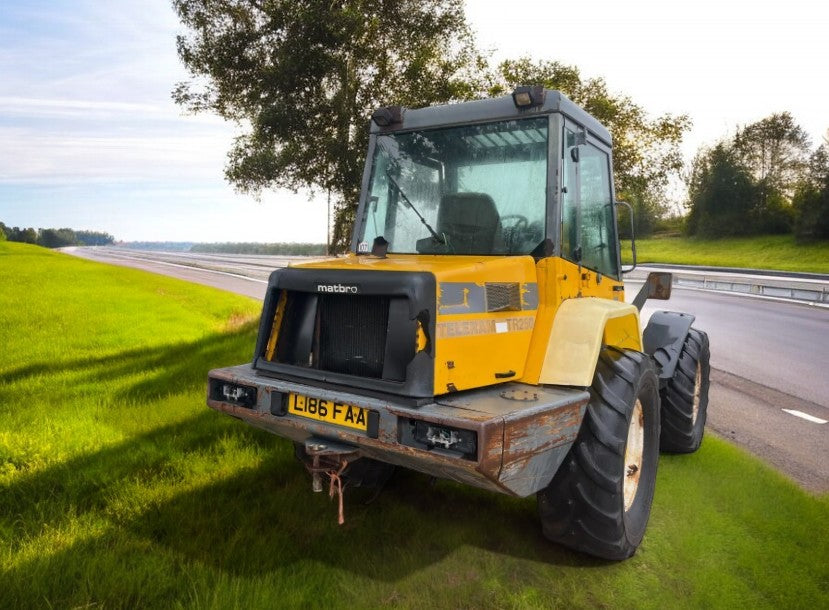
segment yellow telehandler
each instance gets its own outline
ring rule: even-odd
[[[707,334],[692,327],[692,315],[658,310],[642,331],[638,315],[646,298],[668,299],[671,291],[671,275],[651,273],[631,305],[624,298],[612,166],[612,136],[598,121],[557,91],[520,86],[510,95],[487,100],[418,109],[383,107],[373,113],[361,197],[348,256],[280,268],[270,276],[252,363],[209,372],[208,406],[295,442],[297,457],[310,469],[314,490],[321,490],[325,476],[346,487],[383,485],[396,465],[516,497],[537,494],[542,533],[550,540],[599,557],[617,560],[633,555],[642,540],[652,505],[659,451],[694,452],[702,440],[708,400],[709,350]]]

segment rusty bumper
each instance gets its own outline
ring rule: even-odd
[[[207,404],[212,408],[238,418],[252,425],[297,442],[316,437],[355,447],[359,455],[482,488],[522,497],[535,493],[549,483],[578,433],[589,396],[586,390],[510,383],[436,397],[434,401],[417,407],[389,398],[380,398],[338,389],[322,388],[260,375],[249,364],[210,371]],[[371,425],[364,431],[287,413],[282,406],[288,393],[362,407],[371,413]],[[412,431],[417,423],[475,432],[476,448],[472,454],[463,454],[417,441]]]

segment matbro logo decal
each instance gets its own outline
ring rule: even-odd
[[[332,284],[334,285],[317,285],[317,292],[332,293],[342,293],[357,294],[359,291],[358,286],[353,285]]]

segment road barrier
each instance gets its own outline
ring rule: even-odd
[[[643,281],[650,271],[667,271],[673,273],[673,285],[677,287],[724,292],[731,292],[764,297],[789,300],[829,307],[829,276],[816,274],[788,274],[781,272],[772,275],[767,272],[747,272],[739,270],[685,267],[681,266],[658,266],[642,265],[624,277],[633,281]]]

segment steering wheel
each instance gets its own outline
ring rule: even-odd
[[[518,214],[509,214],[501,217],[504,240],[507,246],[508,251],[513,252],[522,242],[529,226],[528,220],[525,216]]]
[[[509,215],[501,216],[502,227],[512,232],[522,231],[526,229],[528,225],[528,220],[525,216],[518,214],[513,214]],[[506,224],[510,220],[513,224],[507,228]]]

